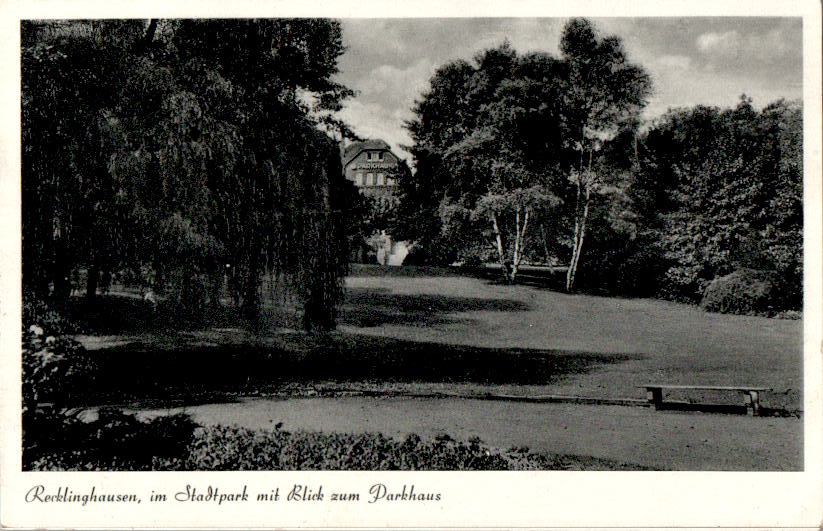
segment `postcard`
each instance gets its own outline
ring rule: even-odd
[[[0,523],[7,528],[389,528],[818,527],[823,519],[821,339],[821,6],[815,2],[516,2],[368,2],[5,2],[2,7],[2,212],[0,404]]]

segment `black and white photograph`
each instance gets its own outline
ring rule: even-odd
[[[793,475],[776,474],[771,484],[757,472],[792,473],[810,499],[797,498],[797,511],[778,502],[793,525],[814,525],[819,453],[819,374],[809,371],[810,330],[819,329],[819,280],[820,198],[820,136],[809,136],[809,122],[820,124],[820,71],[809,81],[808,54],[819,69],[819,6],[810,3],[818,47],[808,49],[809,19],[800,11],[750,16],[576,14],[462,13],[395,16],[383,7],[377,15],[189,16],[42,16],[19,16],[15,89],[18,162],[4,178],[3,193],[20,217],[3,291],[4,341],[3,408],[5,498],[16,504],[15,521],[49,528],[104,515],[108,504],[175,526],[189,519],[161,520],[166,511],[235,511],[266,527],[412,524],[366,515],[370,510],[418,512],[424,525],[447,505],[465,516],[450,525],[545,526],[556,521],[533,504],[542,487],[523,495],[535,517],[489,516],[454,484],[499,486],[513,504],[519,479],[545,481],[547,496],[558,496],[558,478],[607,478],[597,487],[656,504],[652,481],[677,471],[716,487],[717,507],[746,489],[773,488]],[[624,525],[780,525],[772,521],[713,520],[692,514],[675,523],[664,519],[618,520]],[[277,519],[281,506],[318,515],[345,513],[341,520]],[[614,524],[591,515],[561,522]],[[665,479],[658,495],[667,500],[677,485]],[[204,525],[248,525],[218,516]],[[62,510],[65,520],[30,517]]]

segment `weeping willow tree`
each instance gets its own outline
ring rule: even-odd
[[[244,315],[252,319],[261,313],[263,280],[268,276],[284,280],[299,304],[306,329],[333,327],[347,261],[345,205],[336,204],[339,188],[349,185],[342,176],[336,143],[321,131],[321,116],[328,117],[352,91],[332,80],[343,48],[340,24],[327,19],[25,22],[22,29],[23,113],[23,203],[24,283],[42,296],[65,297],[68,291],[55,289],[71,270],[85,269],[89,274],[87,294],[93,300],[99,273],[130,270],[149,288],[165,291],[184,310],[199,311],[208,303],[219,304],[224,277]],[[43,264],[61,264],[63,269],[49,268]]]

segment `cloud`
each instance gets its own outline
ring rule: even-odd
[[[713,53],[723,55],[727,55],[731,54],[736,55],[740,53],[741,43],[741,36],[737,30],[733,30],[720,33],[711,32],[702,34],[697,38],[697,48],[703,53]]]
[[[655,65],[660,67],[679,71],[689,69],[692,65],[692,58],[684,55],[665,55],[660,57],[655,61]]]
[[[411,138],[403,127],[404,118],[402,109],[393,109],[377,103],[364,103],[358,100],[350,100],[338,114],[340,118],[353,126],[356,133],[365,138],[380,138],[386,141],[401,158],[411,159],[410,154],[400,147],[411,144]]]
[[[702,53],[721,62],[730,59],[743,58],[752,65],[770,64],[790,59],[799,60],[799,52],[802,48],[802,31],[792,25],[785,23],[764,31],[760,28],[754,28],[744,33],[736,29],[723,32],[707,32],[699,35],[696,40],[696,47]]]
[[[802,96],[802,20],[798,18],[754,17],[656,17],[652,18],[606,18],[592,20],[602,35],[617,35],[622,41],[631,61],[644,67],[653,78],[655,90],[644,115],[652,119],[668,108],[700,104],[727,106],[735,105],[742,92],[753,97],[757,106],[764,105],[780,97],[797,98]],[[499,45],[507,38],[518,52],[543,51],[556,55],[565,18],[527,18],[343,19],[344,40],[348,50],[341,58],[339,80],[360,93],[355,99],[347,103],[341,115],[360,135],[383,138],[399,151],[398,145],[411,143],[402,123],[412,117],[411,109],[415,100],[428,86],[429,79],[437,67],[456,59],[470,60],[481,50]]]
[[[429,58],[422,57],[405,67],[388,64],[382,64],[374,67],[359,78],[348,83],[360,93],[357,98],[347,103],[338,116],[351,125],[358,135],[369,138],[381,138],[389,143],[401,157],[410,158],[409,154],[398,146],[411,144],[411,140],[404,128],[404,122],[413,118],[412,108],[415,101],[428,86],[430,78],[437,67]]]
[[[545,52],[556,55],[559,53],[559,39],[564,21],[560,19],[524,18],[526,19],[504,19],[497,22],[493,28],[484,28],[474,34],[474,38],[467,42],[466,45],[452,51],[457,58],[470,59],[479,51],[499,46],[507,39],[514,49],[523,54],[536,51]]]
[[[372,69],[365,77],[358,82],[357,87],[363,96],[370,97],[386,97],[396,100],[403,100],[411,102],[416,97],[428,86],[428,82],[437,67],[429,58],[422,58],[407,67],[402,68],[388,64],[384,64]]]

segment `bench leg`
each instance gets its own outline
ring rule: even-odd
[[[650,406],[656,410],[661,409],[662,401],[662,388],[648,388],[647,391],[647,399]]]
[[[747,411],[748,415],[753,416],[759,416],[760,412],[759,395],[759,391],[747,391],[745,394],[745,402],[747,407]]]

